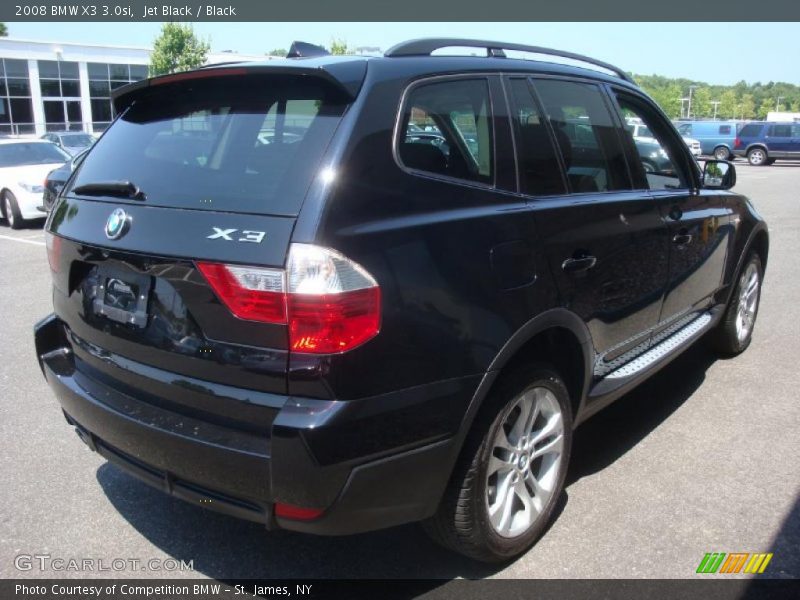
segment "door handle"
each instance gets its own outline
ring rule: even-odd
[[[672,239],[673,243],[680,246],[688,245],[693,240],[693,235],[686,233],[680,234],[675,235]]]
[[[597,259],[593,256],[585,256],[580,258],[574,258],[566,259],[562,264],[562,268],[565,272],[574,273],[587,271],[595,266]]]

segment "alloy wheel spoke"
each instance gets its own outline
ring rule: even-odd
[[[561,415],[560,413],[556,413],[549,418],[542,429],[535,433],[531,440],[532,446],[552,435],[561,433],[563,429]]]
[[[534,450],[531,455],[531,460],[543,455],[553,453],[558,453],[560,454],[563,448],[563,434],[559,434],[547,443],[539,448]]]

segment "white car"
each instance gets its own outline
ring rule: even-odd
[[[43,203],[44,181],[49,172],[68,161],[71,157],[52,142],[41,140],[19,139],[0,139],[0,211],[8,224],[13,230],[22,227],[27,220],[45,218],[46,214],[41,208]]]
[[[642,123],[633,122],[629,122],[629,127],[633,128],[632,135],[633,133],[634,138],[641,138],[649,141],[656,142],[654,137],[646,125]],[[694,158],[698,158],[701,154],[701,146],[699,141],[693,138],[682,136],[682,139],[689,149]]]

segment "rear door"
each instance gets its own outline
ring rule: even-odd
[[[175,79],[151,87],[120,115],[83,161],[48,223],[48,243],[54,282],[54,309],[65,325],[80,367],[100,376],[123,378],[124,372],[144,372],[177,385],[196,386],[198,380],[279,393],[286,391],[287,339],[285,323],[266,323],[237,318],[222,302],[198,268],[199,261],[282,268],[304,195],[348,103],[337,88],[313,78],[287,75],[241,75],[235,76]]]
[[[777,123],[768,125],[765,138],[770,158],[791,158],[793,153],[792,132],[793,125],[788,123]]]
[[[713,191],[698,190],[699,176],[696,165],[678,135],[668,122],[648,100],[624,90],[616,90],[614,94],[623,119],[637,118],[645,122],[653,133],[656,147],[652,154],[658,154],[659,170],[655,172],[645,169],[644,164],[650,157],[641,156],[632,139],[626,140],[636,185],[639,189],[649,191],[669,229],[669,278],[657,329],[663,329],[709,304],[713,295],[721,286],[730,233],[729,225],[731,210],[727,205],[723,194]]]
[[[789,149],[790,154],[791,154],[790,158],[800,158],[800,123],[794,123],[791,127],[791,145]]]
[[[559,289],[563,305],[580,316],[589,328],[597,355],[594,371],[596,376],[602,376],[614,369],[614,360],[628,353],[637,353],[647,348],[651,330],[657,322],[667,273],[667,250],[666,228],[651,197],[644,190],[633,190],[619,135],[620,124],[615,121],[603,89],[590,82],[544,78],[529,80],[510,76],[508,83],[517,131],[521,186],[534,212],[538,240]]]

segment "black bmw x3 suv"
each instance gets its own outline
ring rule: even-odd
[[[176,497],[271,527],[335,536],[420,521],[438,542],[477,559],[497,562],[520,554],[542,534],[562,493],[574,428],[704,337],[724,354],[738,354],[750,344],[768,252],[767,227],[746,198],[729,191],[736,179],[731,163],[709,160],[702,173],[670,121],[622,70],[587,57],[531,46],[469,40],[424,39],[398,44],[382,57],[332,57],[309,45],[295,44],[287,60],[218,66],[141,81],[116,90],[113,101],[118,116],[65,185],[47,222],[47,248],[53,283],[54,313],[35,326],[36,347],[42,371],[82,440],[112,463]],[[626,125],[635,118],[647,125],[660,146],[643,157]],[[434,52],[451,47],[470,47],[486,56],[446,56]]]

